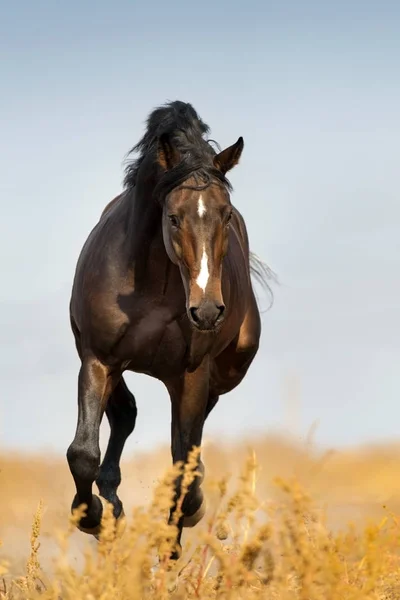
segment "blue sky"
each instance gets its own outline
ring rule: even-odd
[[[212,136],[226,147],[242,135],[246,145],[240,166],[230,175],[235,190],[231,198],[245,216],[253,249],[277,271],[282,286],[275,288],[275,307],[263,316],[262,348],[244,383],[233,393],[223,397],[207,423],[205,438],[287,430],[303,440],[313,422],[319,422],[315,438],[320,444],[339,446],[400,436],[400,244],[399,158],[400,107],[400,6],[394,2],[245,2],[200,3],[68,2],[17,2],[3,6],[0,14],[1,90],[0,96],[2,217],[0,224],[1,285],[0,290],[2,345],[0,352],[1,399],[0,406],[0,445],[23,449],[51,448],[63,453],[73,437],[76,419],[76,381],[78,362],[68,322],[68,303],[73,274],[80,248],[106,203],[121,190],[124,155],[141,136],[148,111],[169,99],[189,100],[212,129]],[[137,428],[127,444],[127,452],[148,448],[169,439],[169,399],[161,384],[144,376],[128,375],[127,382],[137,397],[139,412]],[[294,382],[298,393],[288,400]]]

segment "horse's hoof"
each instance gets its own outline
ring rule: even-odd
[[[101,530],[101,522],[102,516],[106,507],[106,503],[105,499],[100,496],[94,495],[93,494],[93,498],[92,502],[96,502],[99,501],[101,505],[101,509],[100,520],[97,526],[91,527],[85,527],[78,523],[77,527],[79,531],[97,537]]]
[[[172,552],[171,551],[170,560],[173,562],[175,562],[179,560],[182,556],[182,547],[180,543],[176,543],[174,548]]]
[[[206,512],[206,502],[204,499],[199,509],[191,516],[185,516],[183,519],[183,527],[187,528],[191,528],[198,524],[202,519],[204,516]]]
[[[101,521],[107,506],[107,500],[100,496],[93,495],[100,501],[102,508],[102,514],[100,522],[97,526],[90,528],[86,528],[78,524],[78,529],[82,532],[87,534],[92,535],[98,540],[100,539],[100,535],[102,527]],[[126,526],[126,520],[124,511],[122,509],[120,514],[116,520],[116,534],[118,538],[122,536]]]
[[[126,519],[125,514],[123,508],[121,508],[121,512],[119,516],[115,520],[115,538],[121,538],[125,530],[126,526]],[[104,510],[107,505],[107,501],[100,496],[101,501],[103,506],[103,513],[104,515]],[[97,541],[99,541],[101,532],[101,525],[98,533],[93,534]]]

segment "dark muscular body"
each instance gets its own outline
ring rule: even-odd
[[[97,535],[99,531],[103,508],[102,498],[113,504],[115,518],[124,514],[116,492],[121,480],[119,463],[126,439],[134,429],[137,412],[135,400],[124,381],[123,372],[127,370],[147,374],[162,381],[168,390],[172,408],[171,446],[173,462],[186,461],[193,446],[200,446],[204,422],[220,396],[234,389],[244,377],[258,349],[260,334],[260,316],[252,288],[249,246],[244,220],[230,202],[229,187],[225,175],[238,161],[243,148],[243,139],[217,155],[203,135],[208,129],[189,104],[174,102],[150,114],[146,133],[134,150],[141,150],[140,156],[127,170],[125,191],[109,203],[84,245],[77,265],[70,306],[71,323],[81,364],[78,381],[78,423],[75,437],[66,454],[77,487],[73,507],[87,504],[87,513],[80,523],[80,530]],[[205,513],[200,478],[196,478],[183,503],[175,558],[179,553],[182,527],[195,525]],[[112,429],[107,450],[100,466],[99,427],[105,411]],[[91,493],[94,480],[98,486],[101,498]],[[178,498],[180,481],[176,481],[176,494]]]

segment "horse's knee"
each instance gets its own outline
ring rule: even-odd
[[[69,447],[67,451],[67,459],[71,472],[75,479],[78,479],[82,481],[95,481],[98,472],[100,460],[100,448],[84,447],[73,442]]]

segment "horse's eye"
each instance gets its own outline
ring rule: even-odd
[[[179,218],[175,215],[168,215],[168,217],[173,228],[179,228]]]

